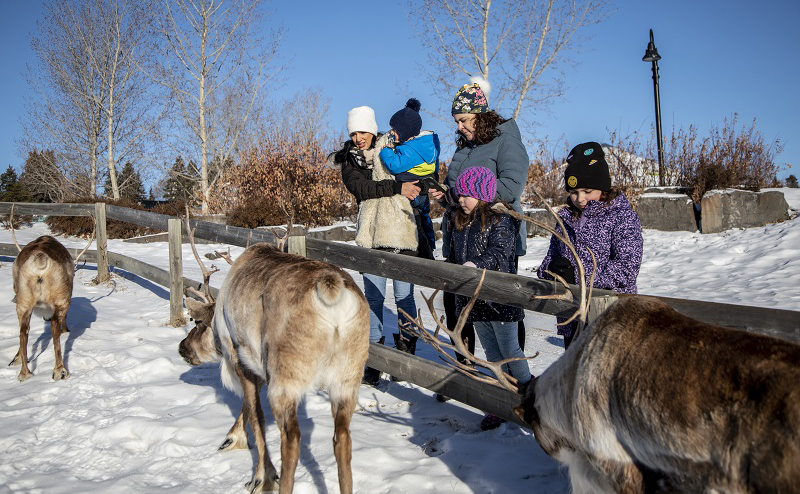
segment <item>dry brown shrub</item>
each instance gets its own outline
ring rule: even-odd
[[[93,233],[95,227],[93,218],[86,216],[49,216],[45,221],[52,233],[87,238]],[[122,239],[154,233],[158,231],[131,223],[119,221],[107,218],[106,223],[106,233],[108,239]],[[101,197],[85,197],[68,201],[65,203],[94,203],[101,202],[112,205],[138,210],[146,211],[148,209],[129,199],[121,199],[117,200]]]
[[[327,165],[325,147],[318,141],[303,142],[302,136],[267,133],[254,146],[242,153],[240,163],[227,169],[215,196],[216,200],[224,202],[222,209],[228,214],[228,224],[251,228],[285,223],[289,218],[293,222],[312,226],[327,225],[333,220],[354,216],[354,205],[342,183],[339,170]]]

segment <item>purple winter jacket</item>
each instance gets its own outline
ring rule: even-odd
[[[586,283],[590,279],[592,268],[592,260],[586,246],[594,252],[597,262],[597,271],[594,282],[595,288],[612,290],[619,293],[637,293],[636,279],[641,265],[643,249],[643,239],[640,219],[624,195],[621,194],[609,203],[598,201],[590,201],[582,213],[583,218],[575,218],[567,206],[558,212],[586,270]],[[572,263],[575,273],[575,279],[578,280],[578,270],[572,254],[562,242],[552,235],[549,249],[538,270],[538,278],[553,280],[552,276],[544,272],[554,257],[563,256]]]

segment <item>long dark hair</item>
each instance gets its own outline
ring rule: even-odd
[[[473,141],[468,141],[463,135],[457,132],[456,143],[457,148],[460,149],[470,144],[478,145],[488,143],[498,136],[500,132],[497,127],[508,120],[504,118],[493,110],[486,113],[481,113],[475,114],[475,129]]]
[[[620,189],[615,187],[611,187],[610,191],[602,191],[599,201],[607,205],[610,203],[624,192]],[[582,214],[582,210],[573,204],[569,197],[568,193],[566,203],[574,218],[578,218]]]
[[[468,214],[463,211],[460,207],[456,210],[455,217],[455,228],[460,231],[470,225],[479,214],[481,219],[481,229],[486,229],[487,226],[492,219],[502,214],[493,210],[492,206],[498,202],[503,204],[510,210],[511,206],[504,202],[500,201],[490,203],[480,200],[479,201],[475,208]]]

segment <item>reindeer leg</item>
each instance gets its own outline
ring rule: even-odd
[[[20,328],[20,346],[16,355],[9,365],[9,366],[18,365],[22,366],[18,377],[20,381],[24,381],[33,376],[28,367],[27,354],[27,345],[32,309],[22,310],[21,311],[18,305],[17,312]]]
[[[51,320],[51,330],[55,355],[55,366],[52,375],[52,380],[62,380],[68,378],[70,374],[63,364],[60,336],[63,330],[66,326],[66,314],[68,310],[68,305],[66,308],[62,307],[57,307]]]
[[[246,408],[243,403],[243,407],[234,424],[227,434],[225,439],[218,449],[220,451],[230,451],[238,449],[249,449],[250,445],[248,443],[245,428],[245,423],[247,419],[245,416],[246,412]]]
[[[270,395],[270,404],[277,424],[281,433],[281,473],[280,494],[288,494],[293,491],[294,477],[299,457],[300,431],[297,416],[297,401],[285,395]]]
[[[355,407],[355,400],[351,399],[339,400],[337,403],[331,402],[331,406],[335,424],[335,431],[333,441],[333,446],[338,468],[338,475],[341,494],[351,494],[353,487],[351,462],[352,458],[352,446],[350,430],[350,423]]]
[[[239,376],[244,393],[244,415],[254,435],[258,457],[258,462],[252,480],[246,484],[246,488],[253,494],[264,491],[275,491],[278,487],[278,478],[277,471],[271,461],[266,447],[265,434],[265,423],[263,411],[261,406],[259,393],[262,383],[258,378],[250,373],[242,372],[237,364],[236,371]]]

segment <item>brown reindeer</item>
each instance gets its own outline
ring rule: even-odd
[[[697,321],[681,314],[655,298],[630,296],[618,300],[578,337],[561,358],[528,385],[521,404],[513,410],[518,417],[531,426],[540,445],[549,454],[568,466],[574,493],[607,492],[635,493],[653,492],[791,493],[800,487],[800,346],[775,338],[738,331]]]
[[[74,270],[76,265],[67,249],[52,236],[41,236],[28,244],[23,249],[17,242],[13,227],[13,217],[14,205],[12,205],[10,216],[12,238],[19,252],[12,269],[13,277],[13,289],[15,294],[16,310],[20,326],[20,345],[18,351],[8,366],[21,365],[21,369],[18,377],[21,382],[33,376],[28,367],[27,346],[31,315],[35,311],[51,323],[51,329],[55,358],[55,365],[51,379],[60,380],[68,378],[70,374],[63,363],[60,339],[61,333],[69,331],[66,325],[66,316],[70,306],[73,287]],[[86,251],[94,238],[93,234],[91,239],[78,258]]]
[[[520,404],[512,411],[533,429],[537,441],[547,453],[568,467],[573,493],[707,492],[712,493],[797,493],[800,482],[800,345],[769,337],[711,325],[683,316],[656,298],[624,295],[578,335],[563,356],[525,386]],[[495,384],[519,393],[514,378],[503,373],[499,363],[488,363],[469,354],[459,335],[468,311],[467,307],[453,332],[442,326],[433,308],[431,296],[428,305],[439,328],[450,335],[454,349],[496,374]],[[419,318],[409,327],[427,340],[436,340],[435,333],[423,329]],[[461,372],[484,381],[491,378],[461,368],[451,357],[445,359]],[[580,316],[584,321],[589,299],[581,304]]]
[[[326,389],[329,393],[335,425],[334,450],[338,466],[340,492],[352,493],[350,421],[356,405],[358,391],[369,348],[369,313],[366,299],[350,276],[343,270],[330,264],[284,253],[270,245],[262,243],[249,247],[234,263],[215,301],[207,289],[200,302],[187,298],[185,302],[197,324],[180,346],[181,355],[190,363],[218,360],[221,352],[223,384],[244,396],[243,410],[220,449],[246,448],[245,421],[252,428],[258,452],[258,461],[253,478],[247,485],[251,492],[268,491],[279,488],[281,493],[292,493],[299,452],[300,431],[297,416],[297,404],[305,393],[315,389]],[[281,470],[280,481],[265,446],[264,417],[258,395],[262,384],[267,384],[270,406],[281,433]],[[210,272],[203,266],[206,287]],[[200,261],[193,244],[194,256]]]

